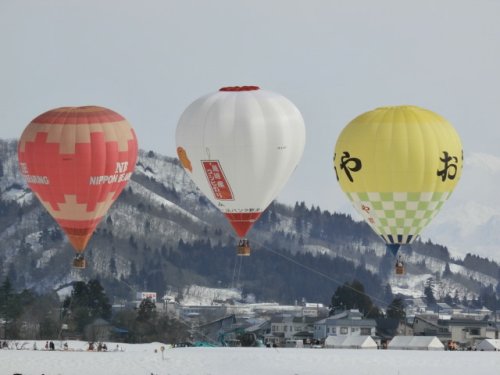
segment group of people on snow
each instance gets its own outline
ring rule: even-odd
[[[96,350],[100,352],[101,351],[107,351],[108,349],[106,344],[104,343],[98,342],[96,346],[94,342],[89,342],[88,349],[86,350],[90,351],[94,351]]]
[[[53,341],[46,341],[45,346],[45,350],[51,350],[51,351],[55,350],[55,345]],[[36,346],[35,349],[36,351]]]

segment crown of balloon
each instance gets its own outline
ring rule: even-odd
[[[220,91],[231,92],[250,91],[258,90],[261,88],[257,86],[230,86],[228,87],[223,87],[218,90]]]

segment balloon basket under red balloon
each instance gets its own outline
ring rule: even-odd
[[[251,251],[250,247],[246,246],[238,246],[237,251],[237,255],[240,256],[250,256],[251,252]]]
[[[240,256],[250,256],[251,252],[251,247],[250,249],[249,241],[246,239],[241,239],[237,247],[237,255]]]
[[[80,256],[76,256],[73,261],[73,267],[79,269],[85,269],[86,267],[86,262],[84,258]]]

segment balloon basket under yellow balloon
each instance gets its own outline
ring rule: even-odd
[[[76,256],[73,260],[73,267],[79,269],[85,269],[86,267],[86,263],[85,259],[81,256]]]
[[[406,273],[405,272],[404,266],[401,265],[401,266],[396,265],[395,268],[395,275],[398,276],[402,276]]]

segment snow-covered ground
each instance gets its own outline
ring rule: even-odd
[[[468,352],[381,350],[260,348],[166,348],[162,357],[161,343],[141,344],[120,344],[125,351],[91,352],[85,351],[87,344],[83,342],[69,342],[69,351],[57,351],[31,350],[33,342],[27,342],[24,350],[0,350],[0,375],[22,374],[27,375],[110,375],[114,374],[155,375],[255,375],[309,375],[353,374],[360,375],[438,375],[454,373],[467,374],[496,373],[500,367],[500,352]],[[107,343],[110,351],[117,346],[112,343]],[[38,347],[44,346],[44,342],[38,342]]]

